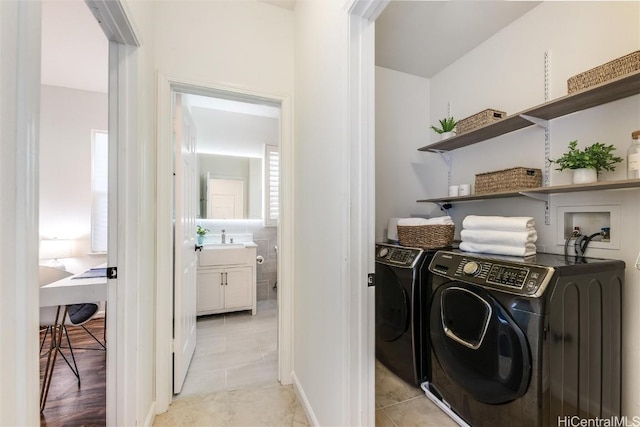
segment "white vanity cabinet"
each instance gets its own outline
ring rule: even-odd
[[[244,245],[217,245],[210,247],[204,246],[203,250],[199,253],[197,281],[197,315],[202,315],[244,310],[252,310],[252,314],[256,314],[256,244],[246,244]]]

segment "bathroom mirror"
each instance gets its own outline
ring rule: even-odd
[[[280,107],[261,100],[257,102],[245,102],[232,97],[214,97],[191,94],[184,94],[182,104],[188,107],[196,128],[197,138],[198,187],[196,193],[198,202],[197,217],[209,219],[263,220],[268,224],[274,210],[278,208],[277,187],[279,172],[277,168],[277,157],[274,164],[272,151],[266,148],[278,145],[280,124]],[[263,218],[263,212],[268,212],[268,218]]]
[[[215,154],[198,153],[198,159],[199,187],[198,192],[200,199],[198,217],[212,219],[262,219],[262,187],[263,183],[262,162],[261,158],[234,156]]]

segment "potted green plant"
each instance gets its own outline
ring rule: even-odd
[[[440,128],[433,126],[430,128],[441,136],[441,139],[445,139],[451,136],[454,132],[457,122],[453,117],[447,117],[439,120]]]
[[[558,166],[557,170],[561,171],[565,169],[570,169],[574,171],[573,180],[573,184],[579,184],[597,181],[598,174],[602,171],[614,171],[616,163],[622,162],[623,158],[612,155],[616,148],[612,145],[607,145],[597,142],[581,150],[577,148],[577,140],[569,142],[569,151],[565,153],[559,158],[555,160],[549,159],[550,163],[556,163]]]
[[[196,229],[198,245],[199,244],[203,244],[204,239],[206,235],[210,230],[202,227],[199,225],[197,225],[197,231]]]

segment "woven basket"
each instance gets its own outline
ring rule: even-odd
[[[640,51],[636,51],[629,54],[574,76],[567,80],[568,90],[569,94],[597,85],[618,77],[640,70]]]
[[[397,225],[399,242],[402,246],[417,247],[424,249],[432,249],[448,247],[452,244],[454,235],[455,227],[454,225],[435,224],[433,225],[406,226]]]
[[[457,122],[456,129],[456,133],[459,134],[466,133],[495,122],[501,120],[507,116],[505,112],[492,109],[487,109]]]
[[[478,174],[476,174],[475,185],[475,194],[482,194],[517,190],[531,188],[536,188],[542,186],[542,171],[538,169],[518,167],[508,169]]]

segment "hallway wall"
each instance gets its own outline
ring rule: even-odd
[[[92,144],[91,140],[92,130],[107,131],[108,107],[108,94],[46,85],[41,86],[40,153],[40,239],[60,238],[73,240],[71,258],[62,260],[67,270],[75,274],[107,261],[105,254],[90,254],[91,250],[92,187],[91,178]]]

